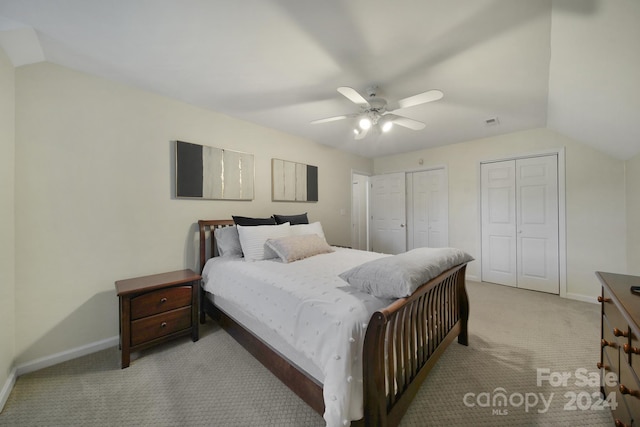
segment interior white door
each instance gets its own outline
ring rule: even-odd
[[[557,155],[550,155],[481,164],[482,280],[495,283],[556,294],[559,292],[559,221]]]
[[[409,241],[409,249],[420,247],[448,247],[448,188],[445,168],[410,173],[411,190],[410,199],[411,219],[408,231],[410,236]]]
[[[354,249],[365,250],[369,250],[368,225],[368,221],[369,213],[368,208],[369,202],[368,198],[369,190],[369,176],[353,173],[352,186],[352,230],[351,245]]]
[[[406,251],[406,206],[405,183],[405,173],[395,173],[373,176],[371,178],[371,247],[372,251],[393,254],[397,254]]]
[[[481,202],[482,254],[482,280],[503,285],[517,286],[516,261],[516,220],[515,197],[515,160],[481,164]]]
[[[559,294],[558,199],[557,156],[545,156],[516,160],[516,167],[517,172],[516,181],[517,245],[517,279],[518,287],[551,293]]]

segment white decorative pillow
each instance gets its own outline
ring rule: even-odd
[[[319,222],[315,222],[310,224],[301,224],[291,225],[291,235],[295,235],[316,234],[326,240],[321,223]]]
[[[452,267],[473,260],[471,256],[462,250],[454,248],[418,248],[401,254],[385,257],[364,263],[338,275],[355,288],[380,298],[400,298],[409,296],[420,286]]]
[[[289,222],[279,225],[237,226],[240,242],[244,256],[246,261],[252,261],[275,258],[278,257],[276,253],[265,245],[266,240],[270,238],[277,238],[291,235]]]
[[[243,255],[238,232],[236,226],[228,226],[214,229],[214,235],[219,256],[231,256],[240,257]]]
[[[266,244],[269,247],[277,254],[284,263],[292,262],[320,254],[333,252],[333,249],[329,246],[324,238],[316,234],[307,234],[305,235],[295,235],[274,239],[267,239]]]

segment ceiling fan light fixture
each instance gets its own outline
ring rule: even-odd
[[[365,117],[361,119],[360,118],[359,125],[362,130],[366,130],[370,128],[372,124],[372,120],[367,117]]]
[[[396,125],[416,131],[425,129],[426,123],[412,119],[388,109],[387,100],[376,96],[376,86],[367,90],[369,96],[368,100],[354,89],[350,87],[343,86],[338,88],[338,92],[355,104],[360,107],[360,112],[310,121],[313,124],[325,123],[339,120],[355,118],[358,122],[353,129],[356,141],[365,138],[368,134],[377,135],[389,132]],[[419,94],[402,99],[398,103],[399,109],[411,107],[439,100],[444,96],[441,90],[430,90]]]

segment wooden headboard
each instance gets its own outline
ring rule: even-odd
[[[217,252],[215,241],[214,233],[213,231],[217,228],[225,227],[234,225],[234,221],[231,219],[226,220],[198,220],[199,232],[199,243],[200,261],[199,265],[201,274],[207,259],[207,253],[209,253],[210,257],[214,257]],[[207,231],[210,236],[210,246],[209,251],[207,251]]]

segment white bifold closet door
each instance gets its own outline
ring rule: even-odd
[[[482,238],[482,280],[505,285],[557,294],[559,293],[559,237],[557,155],[550,155],[481,164],[481,216]]]
[[[372,218],[371,229],[371,251],[392,254],[398,254],[406,251],[406,211],[405,188],[405,173],[393,173],[389,174],[371,176],[371,214]]]
[[[407,173],[407,183],[408,207],[407,211],[408,239],[408,250],[421,247],[445,247],[449,246],[448,227],[448,187],[446,169],[441,169],[430,170]]]

